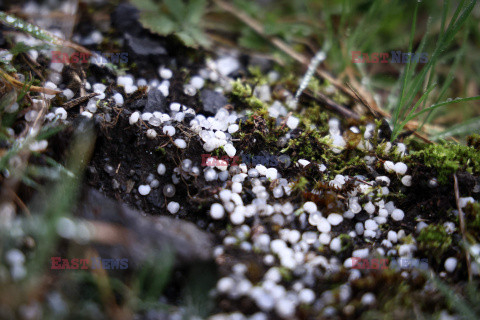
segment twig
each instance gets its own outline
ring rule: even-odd
[[[459,221],[460,225],[460,229],[462,234],[462,238],[465,248],[466,254],[466,258],[468,274],[469,282],[471,282],[472,278],[472,274],[470,258],[469,252],[467,247],[467,243],[465,226],[465,222],[463,214],[463,212],[460,206],[460,202],[459,197],[460,199],[458,184],[458,182],[456,174],[453,175],[454,179],[454,190],[456,202],[458,210]]]
[[[359,115],[357,114],[353,111],[337,103],[320,92],[315,92],[315,96],[309,92],[308,91],[304,92],[304,93],[313,99],[322,102],[327,106],[348,118],[352,118],[356,120],[360,119]]]
[[[15,87],[19,89],[25,87],[25,84],[19,81],[4,71],[0,69],[0,76],[7,80],[9,82]],[[47,88],[34,86],[29,86],[29,91],[33,92],[46,93],[44,94],[55,95],[61,93],[61,91],[51,89]]]
[[[71,100],[63,104],[62,107],[66,110],[67,110],[76,106],[100,94],[98,93],[91,93],[81,97],[77,98],[73,100]]]

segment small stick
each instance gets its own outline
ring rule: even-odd
[[[91,98],[96,96],[100,94],[96,93],[91,93],[81,97],[77,98],[68,102],[65,103],[61,106],[66,110],[67,110],[76,106],[90,99]]]

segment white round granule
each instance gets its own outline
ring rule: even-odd
[[[370,219],[369,219],[365,221],[365,228],[366,230],[370,230],[374,231],[378,229],[378,225],[374,220]]]
[[[178,202],[171,201],[173,202],[169,202],[167,206],[167,210],[171,213],[174,214],[178,212],[180,208],[180,206]]]
[[[396,221],[400,221],[403,220],[404,216],[404,214],[403,210],[399,209],[395,209],[395,211],[394,209],[391,215],[392,219]]]
[[[245,215],[240,212],[238,212],[234,211],[230,216],[230,220],[234,225],[238,225],[242,224],[245,220]]]
[[[404,175],[407,171],[408,168],[406,164],[402,162],[397,162],[394,167],[395,172],[400,175]]]
[[[157,172],[160,176],[161,175],[165,174],[166,170],[166,169],[165,165],[161,163],[161,165],[160,163],[157,168]]]
[[[162,67],[159,70],[159,74],[162,79],[168,80],[168,79],[172,78],[173,74],[173,73],[170,69]]]
[[[169,136],[174,136],[176,132],[175,128],[172,126],[164,126],[163,129],[163,133]]]
[[[330,245],[330,249],[336,252],[340,252],[341,250],[341,240],[337,237],[333,239],[332,238]]]
[[[156,138],[157,134],[157,132],[153,129],[148,129],[146,134],[148,138],[152,139]]]
[[[170,110],[174,112],[179,112],[181,107],[181,104],[177,102],[172,102],[170,105]]]
[[[387,172],[391,172],[395,171],[395,164],[391,161],[385,161],[384,163],[384,167]]]
[[[361,301],[361,303],[366,306],[374,304],[376,299],[374,294],[372,293],[366,293],[362,296]]]
[[[181,139],[175,139],[174,143],[178,148],[182,149],[186,148],[186,144],[185,140]]]
[[[303,206],[304,211],[311,214],[312,213],[316,211],[317,211],[317,206],[314,202],[310,201],[306,202],[305,202]]]
[[[267,179],[273,180],[277,179],[278,175],[278,172],[276,168],[271,168],[267,169],[267,170],[265,175]]]
[[[213,219],[218,220],[223,218],[224,216],[224,209],[222,205],[218,203],[213,203],[210,209],[210,214]]]
[[[138,188],[138,190],[139,194],[145,196],[149,194],[151,190],[151,187],[148,185],[140,185]]]
[[[232,144],[229,143],[224,146],[224,150],[227,154],[230,157],[234,157],[236,153],[236,149],[235,148]]]
[[[153,118],[153,114],[149,112],[146,112],[141,114],[141,119],[144,121],[148,121],[152,116]]]
[[[194,87],[199,90],[202,88],[203,88],[205,81],[202,77],[198,76],[193,76],[190,81],[191,85]]]
[[[331,225],[336,226],[343,222],[343,218],[342,215],[335,213],[331,213],[327,218],[327,220]]]
[[[132,125],[138,122],[138,121],[140,117],[140,113],[137,111],[136,111],[130,115],[129,120],[129,124]]]
[[[115,93],[113,96],[113,98],[115,101],[116,105],[122,106],[124,104],[124,100],[123,96],[119,93]]]
[[[401,180],[402,184],[408,187],[410,187],[412,184],[412,176],[410,175],[405,175]]]
[[[326,233],[321,233],[319,237],[319,242],[324,245],[328,245],[330,243],[331,239],[331,238],[330,234]]]
[[[289,128],[293,130],[296,129],[300,121],[299,119],[293,116],[290,116],[287,120],[287,122],[286,123]]]
[[[74,96],[74,94],[72,90],[67,88],[68,89],[63,90],[63,93],[67,100],[71,100]]]
[[[232,183],[232,188],[231,186],[232,192],[237,193],[237,194],[242,192],[242,184],[239,182],[236,182]]]
[[[231,124],[228,128],[228,133],[232,134],[238,131],[239,129],[239,125],[237,124]]]
[[[310,304],[314,302],[315,300],[315,295],[314,291],[308,288],[302,288],[298,294],[298,296],[299,302],[305,304]]]
[[[317,228],[319,232],[326,233],[331,231],[331,226],[327,219],[326,219],[322,217],[322,218],[319,219],[319,224],[318,222]]]
[[[276,302],[275,306],[275,310],[278,316],[282,318],[289,318],[294,316],[295,314],[296,307],[293,301],[292,300],[285,297],[286,298],[281,298]]]
[[[364,209],[367,213],[372,214],[375,212],[375,207],[372,202],[369,202],[364,205]]]
[[[455,271],[457,264],[457,259],[455,257],[451,257],[447,259],[446,260],[444,264],[445,270],[450,273],[453,273],[451,272]]]
[[[91,118],[93,117],[93,114],[87,111],[83,111],[81,114],[81,116],[83,116],[90,119]]]
[[[48,141],[46,140],[42,140],[38,141],[35,141],[30,144],[29,148],[31,151],[38,152],[45,150],[48,146]]]
[[[227,189],[224,189],[219,192],[219,196],[222,201],[225,202],[229,201],[231,198],[232,193],[231,191]]]
[[[59,115],[61,117],[59,118],[63,120],[67,119],[67,114],[66,110],[62,107],[60,107],[55,110],[55,115]]]
[[[218,175],[215,170],[216,169],[210,168],[209,169],[205,171],[204,176],[206,181],[213,181],[218,179]]]
[[[235,286],[235,282],[232,278],[228,277],[224,277],[219,280],[216,287],[219,293],[227,293],[231,291],[234,287]]]
[[[23,253],[19,250],[17,249],[10,249],[6,254],[6,259],[8,263],[12,266],[20,264],[20,265],[24,263],[25,261],[25,257]]]

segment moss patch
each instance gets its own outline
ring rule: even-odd
[[[440,225],[430,225],[422,229],[417,239],[419,245],[419,249],[426,252],[429,255],[434,257],[438,261],[440,260],[442,255],[449,249],[452,243],[452,238],[447,232],[444,226]]]
[[[438,181],[443,184],[447,183],[450,176],[458,170],[464,170],[470,173],[480,173],[480,152],[469,146],[460,145],[452,143],[445,143],[436,145],[432,144],[427,146],[423,150],[412,153],[413,158],[418,159],[418,161],[423,162],[426,166],[434,168],[437,170],[438,177]]]

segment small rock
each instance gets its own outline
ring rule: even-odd
[[[226,97],[221,93],[211,90],[207,89],[203,89],[200,93],[200,100],[202,101],[203,105],[203,110],[208,114],[212,114],[212,115],[216,114],[218,110],[228,104],[228,101]]]

